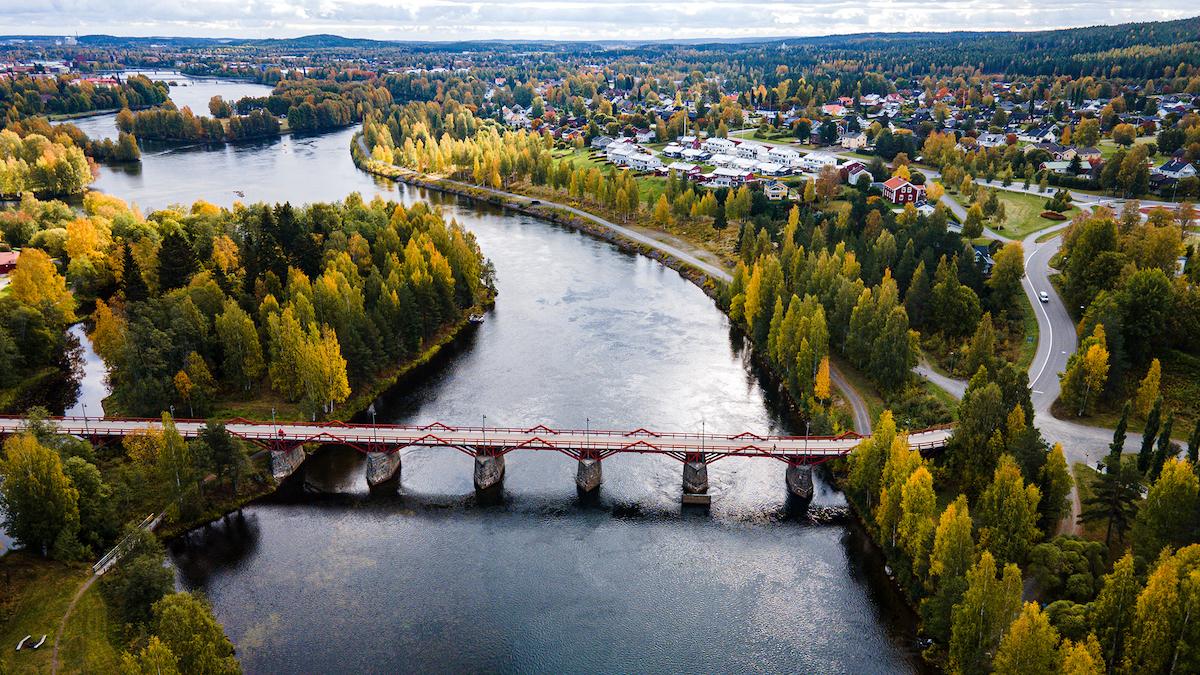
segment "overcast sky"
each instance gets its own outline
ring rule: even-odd
[[[821,0],[441,0],[0,0],[0,34],[77,34],[101,33],[130,36],[292,37],[316,33],[383,39],[444,40],[469,39],[647,39],[806,35],[904,30],[1028,30],[1181,18],[1200,13],[1194,0]]]

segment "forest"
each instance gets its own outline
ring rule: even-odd
[[[231,212],[199,201],[188,211],[163,210],[145,217],[116,199],[91,192],[85,197],[83,218],[60,204],[27,199],[1,221],[6,240],[25,240],[6,307],[54,336],[90,306],[95,348],[110,366],[111,408],[135,415],[154,415],[172,405],[195,416],[269,398],[283,413],[306,417],[328,414],[361,386],[369,390],[375,379],[420,353],[426,341],[462,322],[471,309],[491,301],[491,273],[471,235],[421,204],[408,208],[378,200],[364,204],[356,194],[337,204],[240,206]],[[55,354],[26,330],[0,328],[0,344],[14,345],[6,351],[13,364],[50,364]],[[50,260],[63,260],[64,276]]]

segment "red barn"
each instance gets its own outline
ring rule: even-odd
[[[894,176],[883,184],[883,196],[894,204],[916,204],[924,199],[924,185],[915,185],[899,176]]]

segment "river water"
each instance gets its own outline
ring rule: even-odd
[[[883,576],[881,562],[845,511],[845,500],[818,475],[812,509],[789,505],[780,462],[728,459],[710,466],[711,512],[692,512],[679,507],[681,466],[671,459],[622,455],[604,461],[604,483],[596,498],[580,499],[574,487],[575,462],[551,452],[513,452],[500,497],[482,502],[473,493],[470,458],[450,450],[405,450],[399,484],[371,493],[365,484],[362,459],[351,449],[325,448],[313,457],[283,491],[173,542],[171,553],[180,586],[206,592],[248,672],[536,671],[541,672],[895,672],[921,669],[912,644],[913,618]],[[410,202],[428,199],[472,231],[496,267],[499,298],[487,320],[417,377],[378,401],[379,422],[493,424],[721,431],[797,432],[757,376],[726,318],[702,292],[670,269],[602,242],[533,218],[375,179],[358,171],[350,161],[348,131],[218,148],[160,149],[146,152],[138,169],[103,169],[95,187],[135,202],[146,210],[202,198],[225,206],[236,200],[301,202],[340,199],[352,191]],[[230,83],[206,81],[182,88],[202,102]],[[112,125],[111,115],[79,121],[90,134]]]

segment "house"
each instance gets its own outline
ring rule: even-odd
[[[685,147],[680,156],[684,161],[693,162],[698,162],[710,159],[710,153],[698,148]]]
[[[681,157],[684,149],[683,146],[676,143],[669,143],[662,149],[661,154],[668,157],[675,158]]]
[[[662,161],[656,156],[646,153],[638,152],[624,157],[624,164],[635,171],[651,171],[659,169],[662,165]]]
[[[744,142],[736,147],[736,155],[739,157],[754,160],[765,159],[768,155],[768,148],[763,145],[754,143]]]
[[[693,179],[701,174],[701,169],[700,165],[679,161],[672,163],[665,168],[669,172],[673,171],[680,175]]]
[[[991,255],[991,251],[987,245],[973,245],[975,263],[981,267],[982,271],[985,276],[990,276],[992,270],[994,266],[994,261]]]
[[[979,147],[988,148],[1000,147],[1007,144],[1007,138],[1006,134],[994,133],[983,133],[978,136],[976,142]]]
[[[811,152],[800,159],[800,166],[806,171],[815,173],[825,166],[837,166],[837,156],[823,152]]]
[[[719,154],[734,154],[736,144],[726,138],[714,137],[705,140],[702,145],[702,149],[709,153],[714,155]]]
[[[755,169],[759,175],[772,176],[781,176],[789,173],[789,169],[783,165],[775,162],[757,162]]]
[[[846,182],[850,185],[858,186],[861,180],[869,183],[873,181],[873,175],[864,167],[859,166],[849,171],[846,177]]]
[[[1029,143],[1053,142],[1058,140],[1060,136],[1056,124],[1047,124],[1041,126],[1035,127],[1023,132],[1018,135],[1018,140]]]
[[[1051,161],[1049,162],[1043,162],[1040,166],[1041,169],[1050,171],[1057,174],[1064,175],[1072,173],[1070,167],[1072,162],[1068,161]]]
[[[655,140],[656,132],[648,129],[637,129],[635,132],[635,138],[638,143],[648,143]]]
[[[753,174],[744,173],[736,169],[724,167],[720,167],[715,169],[709,177],[708,184],[713,187],[736,187],[753,180]]]
[[[773,147],[767,152],[768,161],[779,163],[787,167],[797,166],[801,158],[801,154],[793,148],[785,147]]]
[[[783,182],[773,180],[765,184],[763,190],[765,195],[769,200],[777,201],[787,198],[789,189]]]
[[[1174,158],[1157,167],[1152,171],[1159,175],[1175,179],[1179,179],[1196,176],[1197,172],[1194,165],[1181,159],[1174,159]]]
[[[925,189],[923,185],[915,185],[899,176],[895,176],[882,184],[883,196],[894,204],[916,204],[924,200]]]
[[[0,274],[5,274],[12,271],[15,267],[19,256],[18,252],[5,251],[0,253]]]
[[[593,138],[589,146],[597,150],[602,150],[606,148],[615,141],[612,137],[603,135]]]
[[[867,139],[866,134],[860,131],[847,133],[843,135],[840,141],[841,147],[848,150],[859,150],[865,148],[867,144]]]

